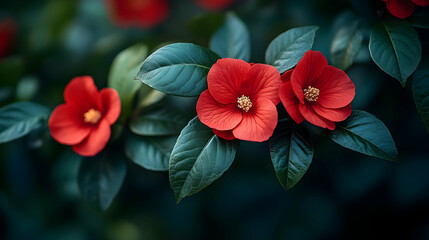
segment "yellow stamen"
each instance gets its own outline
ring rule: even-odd
[[[309,85],[307,89],[303,89],[304,95],[305,100],[312,102],[316,102],[318,99],[320,92],[320,90],[316,88],[310,86]]]
[[[101,112],[97,110],[91,108],[91,109],[84,114],[84,122],[94,124],[98,123],[101,117]]]
[[[251,102],[249,97],[244,95],[241,95],[243,96],[237,98],[238,108],[239,108],[245,111],[246,112],[248,112],[252,106],[252,102]]]

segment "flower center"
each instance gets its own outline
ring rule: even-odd
[[[84,122],[86,123],[97,124],[101,117],[101,112],[92,108],[84,114]]]
[[[304,94],[304,98],[308,101],[312,102],[316,102],[318,99],[320,92],[321,91],[317,88],[313,88],[315,87],[308,86],[308,88],[307,89],[303,89]]]
[[[238,108],[239,108],[245,111],[246,112],[248,112],[252,106],[252,102],[251,102],[249,97],[244,95],[241,95],[243,96],[237,98]]]

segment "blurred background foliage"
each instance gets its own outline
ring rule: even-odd
[[[366,110],[381,119],[391,131],[399,152],[399,164],[364,156],[341,148],[314,130],[315,156],[309,171],[293,189],[284,191],[276,178],[268,152],[268,144],[242,142],[236,159],[231,168],[216,182],[200,193],[184,200],[177,206],[165,172],[147,171],[128,160],[128,172],[120,192],[109,209],[103,212],[87,204],[81,199],[76,179],[81,158],[68,147],[55,143],[44,128],[23,138],[0,146],[0,239],[105,239],[112,240],[159,239],[321,239],[344,238],[348,239],[378,237],[400,239],[429,239],[429,137],[415,107],[409,84],[404,88],[375,65],[369,56],[368,47],[369,31],[365,30],[362,37],[362,45],[357,60],[347,71],[355,85],[357,94],[352,104],[353,108]],[[0,107],[15,101],[29,100],[43,104],[52,109],[63,101],[62,93],[66,84],[75,76],[92,75],[99,88],[106,87],[110,67],[115,56],[122,50],[136,43],[146,43],[150,53],[169,42],[192,42],[207,47],[211,36],[222,23],[226,10],[234,11],[248,26],[251,38],[251,62],[263,62],[266,47],[279,34],[292,27],[311,25],[319,26],[314,49],[322,52],[329,60],[331,44],[336,33],[348,20],[344,16],[351,13],[365,20],[367,29],[387,14],[383,1],[365,0],[336,1],[332,0],[238,0],[224,10],[210,11],[201,8],[192,0],[170,0],[169,14],[164,22],[154,28],[120,27],[111,19],[104,0],[51,0],[37,1],[16,0],[2,2],[0,6],[0,19],[10,19],[15,26],[16,34],[5,56],[0,59]],[[168,96],[164,102],[195,115],[195,100]],[[423,46],[423,59],[429,55],[429,38],[427,30],[417,29]],[[427,14],[427,9],[417,9],[416,14]]]

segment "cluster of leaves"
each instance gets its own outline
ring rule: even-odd
[[[142,44],[135,45],[121,52],[113,62],[108,79],[108,86],[116,89],[120,95],[122,111],[119,122],[113,127],[112,143],[99,155],[81,164],[78,179],[82,197],[106,210],[120,189],[127,172],[127,161],[123,153],[136,164],[149,170],[169,172],[170,184],[178,202],[185,197],[197,193],[219,178],[232,165],[239,146],[239,140],[228,141],[218,137],[196,117],[191,118],[160,100],[167,94],[186,97],[196,97],[207,88],[207,75],[212,65],[220,58],[235,58],[250,61],[250,37],[246,26],[234,13],[228,13],[222,25],[212,36],[208,49],[191,43],[175,43],[160,48],[147,57],[149,48]],[[429,129],[428,85],[427,80],[429,67],[427,59],[421,62],[421,45],[417,34],[412,26],[427,27],[419,21],[386,21],[378,23],[371,31],[369,46],[372,59],[380,68],[405,86],[408,78],[414,73],[412,90],[417,107]],[[290,189],[303,177],[310,165],[314,154],[314,146],[309,130],[305,125],[298,125],[285,115],[279,115],[280,119],[274,134],[269,141],[271,159],[278,179],[285,189]],[[394,141],[385,125],[374,116],[364,111],[355,110],[348,119],[338,124],[335,130],[322,132],[336,143],[346,148],[371,156],[393,161],[397,161],[397,152]],[[281,34],[270,43],[266,51],[265,62],[277,68],[280,73],[293,68],[313,45],[318,27],[308,26],[289,29]],[[22,102],[11,104],[0,109],[0,143],[12,141],[46,125],[50,110],[36,103]],[[331,63],[344,71],[355,62],[364,43],[368,27],[363,19],[348,12],[342,16],[331,47]]]
[[[231,13],[226,16],[224,24],[213,36],[210,42],[210,50],[190,43],[177,43],[168,45],[151,54],[143,63],[137,76],[141,81],[157,90],[170,94],[188,97],[197,96],[207,88],[207,74],[211,66],[220,58],[236,58],[250,61],[250,45],[247,29],[244,23]],[[218,137],[195,117],[181,132],[170,156],[169,167],[170,183],[178,202],[185,197],[196,193],[204,188],[220,177],[232,164],[239,146],[238,140],[228,141]],[[306,172],[312,160],[314,149],[310,135],[305,127],[299,126],[286,116],[280,120],[273,136],[270,140],[270,151],[273,164],[279,180],[285,189],[293,187]],[[342,146],[358,152],[388,160],[397,161],[397,151],[391,135],[383,123],[371,114],[361,111],[354,111],[348,120],[338,124],[337,130],[325,132],[332,140]],[[281,34],[271,42],[266,52],[266,63],[274,66],[282,73],[294,67],[308,50],[312,48],[318,27],[314,26],[292,28]]]
[[[412,89],[416,106],[422,117],[424,123],[429,131],[429,125],[427,96],[429,91],[425,78],[427,78],[428,60],[423,57],[422,61],[422,45],[415,27],[423,29],[429,29],[429,17],[416,15],[411,17],[406,20],[393,20],[389,18],[380,20],[375,23],[370,22],[362,17],[350,12],[345,12],[337,18],[337,29],[331,47],[331,56],[332,64],[341,69],[345,70],[355,62],[361,49],[368,46],[371,57],[378,67],[405,87],[411,76],[413,82]],[[369,36],[369,41],[365,42],[366,36]]]

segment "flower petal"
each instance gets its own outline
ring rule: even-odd
[[[85,156],[94,156],[98,153],[103,150],[109,140],[111,133],[110,125],[108,121],[104,119],[102,119],[99,123],[98,125],[94,126],[88,137],[78,144],[73,146],[73,150],[80,155]]]
[[[94,83],[92,77],[88,76],[83,76],[81,77],[76,77],[70,81],[70,82],[66,87],[64,91],[64,98],[66,103],[73,104],[78,106],[86,111],[92,108],[96,108],[96,110],[103,112],[103,107],[102,100],[97,88]]]
[[[281,75],[281,78],[282,82],[286,82],[291,81],[291,77],[294,69],[291,69],[287,71]]]
[[[74,145],[80,143],[90,133],[91,127],[83,123],[83,114],[80,113],[79,110],[72,106],[66,104],[62,104],[55,108],[50,117],[49,122],[49,127],[52,137],[57,141],[62,144],[69,145]]]
[[[304,118],[309,122],[315,125],[323,128],[327,128],[331,130],[334,130],[335,128],[335,123],[320,116],[315,112],[309,104],[300,104],[299,107],[299,109]]]
[[[226,140],[233,140],[237,138],[233,135],[232,130],[222,131],[214,129],[212,129],[213,131],[217,136],[222,138]]]
[[[252,101],[257,101],[254,99],[265,98],[271,100],[276,106],[280,100],[278,94],[278,90],[281,84],[280,74],[276,68],[272,66],[264,64],[254,64],[248,72],[242,85],[242,91],[239,95],[243,94],[250,97]]]
[[[129,27],[133,26],[142,27],[152,27],[159,24],[161,22],[166,18],[169,12],[169,5],[167,0],[146,1],[144,0],[108,0],[107,2],[113,19],[114,19],[117,24],[123,27]]]
[[[299,110],[299,106],[300,102],[296,96],[293,91],[291,82],[289,81],[283,84],[280,88],[279,95],[283,105],[291,118],[296,122],[299,124],[300,123],[305,119],[303,117]]]
[[[414,3],[420,6],[425,6],[429,5],[429,0],[412,0]]]
[[[320,89],[320,94],[317,102],[321,105],[326,108],[340,108],[350,104],[353,99],[355,95],[355,87],[353,83],[345,72],[332,66],[327,66],[324,70],[320,76],[318,81],[313,83],[313,87]]]
[[[232,129],[238,125],[242,119],[242,111],[238,108],[236,103],[226,105],[219,103],[213,98],[208,90],[205,90],[200,96],[198,100],[196,108],[198,116],[201,122],[208,126],[208,127],[223,131]]]
[[[242,60],[229,58],[224,58],[218,60],[211,68],[207,76],[208,88],[211,94],[216,101],[223,104],[237,103],[237,98],[243,94],[239,92],[241,84],[250,68],[251,68],[250,64]]]
[[[267,99],[262,98],[257,101],[249,112],[243,114],[243,118],[239,125],[232,130],[234,136],[238,139],[250,141],[261,142],[268,140],[272,135],[277,124],[278,120],[278,116],[276,107],[273,102]]]
[[[121,105],[119,96],[118,92],[114,89],[110,88],[105,88],[100,91],[104,109],[105,110],[103,114],[104,118],[111,124],[113,124],[118,118],[120,114],[121,110]]]
[[[404,19],[410,16],[411,16],[414,11],[415,7],[415,4],[409,0],[389,0],[386,4],[386,6],[390,13],[396,17],[402,19]]]
[[[291,81],[293,89],[300,102],[304,103],[303,89],[312,84],[316,81],[323,70],[328,64],[327,59],[319,52],[310,50],[305,53],[303,57],[298,63],[293,72],[291,76]]]
[[[316,103],[311,104],[312,107],[315,112],[320,116],[331,121],[337,122],[342,121],[343,121],[349,117],[352,111],[351,104],[348,105],[344,107],[335,109],[331,109],[325,108],[316,102]]]

